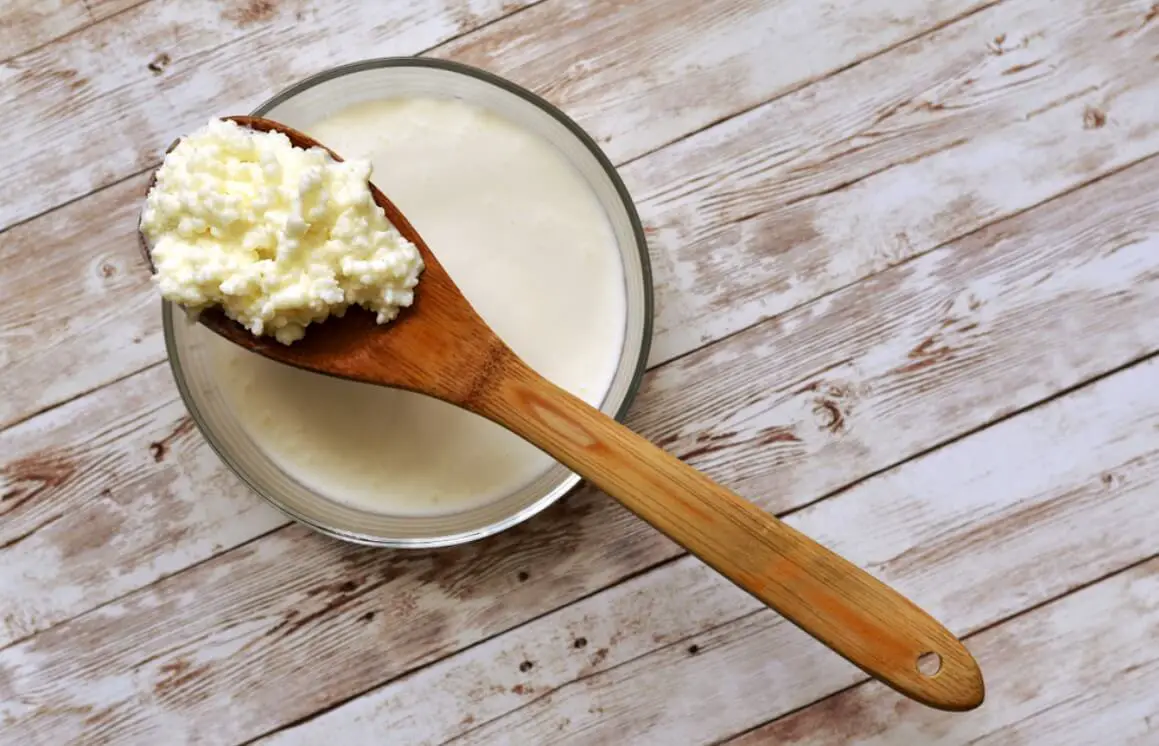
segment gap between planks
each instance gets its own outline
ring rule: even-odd
[[[793,94],[811,85],[844,72],[979,13],[1006,0],[991,0],[940,22],[912,36],[898,40],[818,76],[814,76],[793,84],[768,98],[751,103],[689,130],[671,139],[652,146],[614,163],[617,169],[623,168],[675,144],[696,136],[734,118],[746,115],[776,100]],[[30,216],[14,221],[0,228],[0,236],[10,230],[48,216],[52,213],[155,170],[161,163],[157,160],[146,167],[52,206]],[[471,29],[457,34],[427,48],[414,53],[414,57],[432,55],[442,49],[464,40],[484,29],[550,0],[530,0],[525,4],[507,13],[483,22]],[[154,0],[141,1],[120,10],[113,14],[11,57],[30,54],[99,23],[109,20]],[[10,61],[2,60],[0,65]]]
[[[773,101],[795,93],[811,85],[849,70],[996,5],[1004,0],[991,1],[974,7],[958,15],[944,20],[912,36],[898,40],[818,76],[814,76],[793,84],[768,98],[756,101],[687,131],[671,139],[654,145],[614,163],[618,170],[675,144],[700,134],[729,120],[749,113]],[[156,169],[161,163],[157,160],[146,167],[52,206],[30,216],[19,219],[0,228],[0,236],[10,230],[35,221],[63,208],[84,200]],[[452,36],[432,46],[414,53],[415,56],[433,55],[440,50],[461,41],[486,28],[550,0],[530,0],[528,3],[505,14],[483,22],[471,29]],[[115,17],[153,0],[140,0],[140,2],[123,9],[102,20],[91,23],[66,35],[78,33],[88,27]],[[63,38],[59,37],[22,54],[32,53]]]
[[[700,645],[687,646],[690,641],[699,640],[741,623],[767,611],[758,609],[739,617],[718,624],[669,643],[663,648],[643,653],[634,658],[618,662],[613,666],[580,676],[559,687],[547,691],[533,700],[492,720],[477,724],[460,734],[441,742],[439,746],[450,746],[497,721],[515,714],[525,708],[530,707],[562,690],[563,686],[570,686],[598,676],[602,676],[666,650],[688,646],[690,656],[700,654]],[[972,643],[1005,625],[1053,606],[1102,583],[1130,573],[1158,559],[1159,553],[1139,559],[1091,580],[1085,581],[1056,595],[1037,601],[1024,609],[991,622],[960,636],[961,641]],[[838,698],[852,696],[855,691],[878,685],[872,678],[863,678],[856,682],[741,732],[719,738],[711,742],[712,746],[745,743],[760,732],[787,720],[807,714],[813,708],[822,707]],[[278,744],[277,735],[329,712],[323,711],[258,738],[245,741],[242,746],[261,743]],[[956,714],[946,714],[946,718],[960,716]]]

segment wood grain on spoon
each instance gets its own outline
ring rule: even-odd
[[[426,265],[412,306],[387,325],[377,325],[371,313],[356,309],[308,328],[305,338],[288,347],[268,337],[256,337],[216,309],[202,313],[201,321],[217,333],[246,348],[276,360],[316,372],[423,393],[475,412],[517,433],[587,479],[741,587],[871,675],[913,699],[943,710],[969,710],[981,704],[985,693],[980,668],[961,642],[932,617],[879,580],[748,502],[531,370],[479,317],[405,216],[372,184],[372,195],[401,234],[417,246]],[[240,116],[230,119],[258,131],[283,131],[297,147],[325,147],[302,133],[269,120]]]

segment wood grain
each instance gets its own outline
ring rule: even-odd
[[[934,717],[905,702],[891,701],[889,692],[867,684],[824,701],[728,743],[737,746],[768,744],[831,746],[855,742],[867,746],[906,743],[966,743],[988,746],[1076,745],[1112,742],[1126,746],[1143,746],[1159,741],[1159,715],[1154,694],[1159,681],[1159,560],[1154,559],[970,639],[987,666],[1000,666],[1006,673],[995,692],[992,706],[959,718]]]
[[[76,32],[126,9],[141,0],[6,0],[0,10],[0,60],[5,60]]]
[[[576,742],[699,743],[716,740],[806,704],[865,678],[689,557],[571,605],[389,684],[306,723],[278,733],[262,743],[280,746],[316,743],[324,737],[357,744],[389,732],[404,744],[437,744],[460,736],[465,743],[544,743],[563,738]],[[965,630],[976,630],[1111,573],[1154,551],[1152,537],[1159,524],[1145,497],[1159,485],[1159,447],[1152,433],[1159,424],[1159,400],[1138,404],[1137,393],[1159,383],[1159,364],[1152,361],[904,464],[841,495],[788,516],[788,523],[867,565]],[[1017,681],[1018,663],[990,659],[985,669],[989,680]],[[802,733],[841,734],[844,720],[830,711],[830,722],[813,721]],[[891,713],[900,699],[883,691],[864,713]],[[1027,454],[1051,454],[1053,468],[1027,470]],[[983,713],[1008,702],[991,690]]]
[[[605,530],[590,499],[568,502],[548,515],[493,541],[437,552],[393,552],[351,547],[293,526],[153,585],[149,590],[106,605],[0,652],[0,701],[10,703],[4,732],[57,742],[73,740],[154,740],[179,731],[190,741],[237,742],[263,733],[439,655],[451,653],[480,634],[497,634],[513,620],[556,608],[590,589],[599,588],[640,566],[640,553],[655,551],[655,533],[642,524],[614,533],[621,546],[603,542],[605,560],[595,567],[582,540]],[[66,682],[84,680],[91,683],[66,695]],[[53,650],[71,650],[62,658]]]
[[[85,200],[0,234],[0,295],[26,300],[0,307],[0,379],[4,394],[0,399],[0,427],[95,389],[164,359],[159,300],[133,239],[147,178],[126,181]],[[53,296],[55,313],[41,313],[37,300]]]
[[[1159,301],[1155,247],[1159,241],[1159,209],[1150,197],[1159,185],[1159,171],[1151,161],[678,361],[649,377],[632,426],[746,495],[770,498],[763,507],[779,510],[794,507],[1159,348],[1155,326],[1130,323]],[[9,648],[0,675],[59,717],[23,716],[36,733],[148,733],[163,727],[242,738],[257,736],[555,608],[679,553],[675,547],[615,507],[586,492],[524,528],[460,550],[430,553],[377,553],[338,545],[294,527],[258,540]],[[88,588],[87,601],[140,588],[113,569],[105,586]],[[159,551],[174,553],[204,534],[200,523],[190,523],[187,537]],[[24,572],[21,552],[0,562],[3,573]],[[38,498],[51,505],[63,492],[48,486]],[[325,660],[326,676],[296,674]],[[218,512],[213,494],[200,495],[203,510]],[[68,707],[94,707],[90,715],[68,715]],[[62,585],[73,570],[59,563]]]
[[[0,434],[0,626],[0,646],[107,601],[114,594],[149,583],[284,524],[286,519],[236,478],[205,443],[173,389],[171,373],[160,365]]]
[[[809,87],[730,120],[622,169],[646,224],[659,286],[652,362],[661,362],[917,255],[1001,217],[1005,217],[1159,150],[1159,135],[1150,104],[1159,97],[1159,63],[1149,51],[1159,45],[1159,25],[1149,24],[1127,34],[1144,20],[1150,3],[1094,0],[1060,3],[1012,0],[983,11]],[[1101,112],[1103,126],[1087,127],[1088,112]]]

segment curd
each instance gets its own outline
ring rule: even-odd
[[[423,265],[416,247],[400,235],[373,200],[369,187],[370,161],[356,159],[338,162],[323,149],[296,149],[283,133],[254,131],[227,120],[215,120],[180,141],[165,158],[147,197],[139,225],[149,247],[161,295],[196,312],[214,304],[256,335],[270,334],[286,345],[302,337],[309,323],[342,314],[349,305],[358,304],[376,312],[378,323],[388,322],[413,301],[413,291]]]

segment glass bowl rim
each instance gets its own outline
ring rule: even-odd
[[[368,59],[332,67],[307,77],[275,94],[254,109],[251,116],[263,116],[280,104],[316,86],[347,75],[380,68],[423,67],[465,75],[495,86],[532,104],[561,124],[595,159],[612,185],[629,221],[642,275],[643,313],[639,355],[622,399],[613,416],[621,423],[638,393],[648,366],[653,331],[654,289],[650,258],[645,233],[633,200],[614,165],[590,135],[558,107],[537,94],[498,75],[464,63],[434,58],[395,56]],[[573,473],[542,497],[519,510],[479,528],[439,536],[416,539],[392,539],[351,532],[313,520],[288,507],[251,479],[219,440],[198,408],[187,383],[173,334],[174,304],[162,300],[162,321],[167,357],[182,401],[202,436],[226,466],[254,492],[291,519],[325,535],[355,544],[387,548],[424,549],[447,547],[479,540],[521,524],[575,491],[583,480]]]

